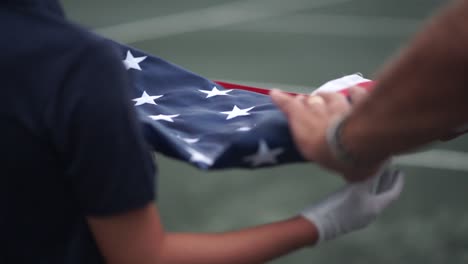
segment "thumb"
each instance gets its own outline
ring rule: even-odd
[[[381,211],[387,207],[394,201],[399,197],[403,189],[404,183],[404,173],[398,170],[395,170],[397,171],[393,172],[397,174],[392,186],[386,191],[376,196],[374,200],[376,207],[377,212]]]
[[[303,107],[303,102],[301,102],[301,97],[299,96],[294,97],[296,96],[289,95],[286,93],[276,89],[275,89],[270,92],[271,100],[287,115],[289,116],[289,114],[301,109],[301,111],[304,106]]]

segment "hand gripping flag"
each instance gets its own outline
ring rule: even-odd
[[[270,100],[267,89],[229,83],[211,81],[207,79],[161,59],[138,50],[118,43],[112,42],[122,54],[122,60],[128,72],[132,84],[131,97],[144,130],[145,137],[154,150],[163,154],[192,164],[203,169],[217,169],[237,167],[254,168],[303,161],[303,159],[295,147],[284,115]],[[358,75],[351,75],[325,84],[320,90],[335,91],[358,84],[369,85],[369,81]]]

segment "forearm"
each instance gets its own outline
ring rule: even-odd
[[[344,143],[355,156],[365,159],[382,159],[393,154],[400,153],[445,136],[451,130],[468,121],[468,83],[468,16],[468,1],[458,1],[435,17],[432,21],[399,56],[396,60],[391,63],[378,75],[375,89],[365,101],[354,109],[344,127],[342,138]]]
[[[369,224],[382,210],[398,197],[402,187],[402,177],[395,178],[389,173],[383,173],[375,176],[381,182],[387,182],[384,178],[393,181],[392,185],[378,193],[373,192],[374,180],[356,184],[350,184],[327,196],[323,199],[309,206],[301,212],[300,216],[287,220],[237,231],[217,234],[184,234],[168,233],[164,231],[157,207],[150,203],[143,207],[113,216],[87,216],[89,226],[102,255],[107,263],[120,264],[146,263],[153,264],[246,264],[263,263],[303,247],[314,245],[318,240],[322,242],[362,228]]]
[[[173,263],[182,264],[186,263],[195,264],[208,264],[213,263],[217,264],[232,263],[238,264],[249,263],[264,263],[274,258],[288,253],[294,250],[308,245],[312,245],[317,239],[317,231],[314,225],[300,216],[289,220],[233,232],[214,234],[167,234],[164,240],[161,250],[161,259],[160,263]]]

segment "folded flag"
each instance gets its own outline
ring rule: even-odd
[[[121,52],[123,63],[128,72],[132,85],[131,96],[139,118],[143,125],[145,137],[154,150],[168,156],[187,162],[201,169],[246,168],[254,168],[303,161],[302,157],[296,149],[290,134],[286,118],[269,98],[267,89],[229,83],[212,81],[161,59],[136,49],[112,41],[112,44]],[[351,75],[326,83],[320,90],[337,91],[358,84],[369,85],[370,81],[358,75]]]

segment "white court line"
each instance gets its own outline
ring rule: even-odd
[[[217,28],[244,22],[255,21],[263,19],[277,17],[303,10],[313,8],[317,8],[352,1],[350,0],[243,0],[215,6],[147,19],[96,29],[96,33],[121,42],[130,43],[172,36],[184,33],[194,32],[202,30]]]
[[[304,34],[327,35],[350,36],[362,37],[369,36],[405,36],[415,33],[423,20],[385,17],[371,17],[343,15],[303,15],[297,14],[295,15],[278,19],[238,25],[234,25],[223,29],[224,30],[246,32],[269,33],[289,33]]]
[[[414,154],[405,155],[395,158],[395,162],[400,165],[422,167],[426,168],[439,169],[451,170],[458,171],[463,171],[468,172],[468,152],[461,152],[457,151],[436,149]]]

